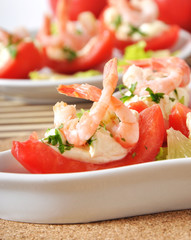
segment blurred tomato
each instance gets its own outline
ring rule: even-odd
[[[91,11],[97,18],[101,12],[106,5],[107,1],[108,0],[67,0],[69,4],[69,16],[70,20],[76,20],[79,13],[86,11]],[[49,0],[51,8],[55,14],[57,2],[59,0]]]
[[[176,24],[180,26],[182,28],[191,32],[191,0],[155,0],[158,5],[159,9],[159,19],[169,24]]]

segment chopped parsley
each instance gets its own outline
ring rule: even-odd
[[[115,27],[116,30],[121,24],[122,22],[122,19],[120,15],[118,15],[114,20],[112,23]]]
[[[177,89],[174,89],[174,92],[177,98],[178,98],[178,94]]]
[[[121,84],[117,87],[119,90],[122,96],[120,99],[123,103],[124,103],[130,99],[134,96],[134,92],[136,88],[137,82],[133,84],[131,84],[130,88],[126,87],[125,85]],[[128,95],[125,95],[122,90],[123,89],[127,89],[128,91]]]
[[[11,58],[15,59],[17,55],[18,51],[17,53],[17,46],[20,42],[20,40],[18,40],[15,42],[14,43],[13,37],[14,36],[10,35],[8,41],[8,43],[6,47],[10,54]]]
[[[175,98],[169,97],[169,100],[173,102],[175,101]]]
[[[68,47],[64,47],[63,50],[63,51],[65,55],[66,60],[70,61],[68,62],[75,60],[77,57],[77,53],[75,51]]]
[[[181,104],[184,104],[184,96],[183,96],[179,99],[178,93],[177,89],[174,89],[174,92],[178,100]]]
[[[180,103],[183,104],[184,104],[184,96],[182,96],[179,100]]]
[[[135,151],[132,155],[133,159],[136,155],[136,152]]]
[[[18,52],[17,51],[16,45],[14,44],[9,44],[11,45],[7,45],[7,48],[10,54],[11,58],[15,59],[17,55]]]
[[[157,103],[161,102],[159,101],[164,98],[164,93],[154,93],[148,86],[145,90],[148,92],[149,92],[151,98],[153,102]]]
[[[127,35],[131,36],[136,33],[138,33],[142,36],[147,36],[147,34],[141,31],[139,28],[132,25],[130,25],[131,30],[129,34]]]
[[[58,129],[55,129],[55,135],[50,135],[46,138],[43,139],[45,140],[49,143],[48,144],[54,145],[52,146],[58,145],[58,150],[59,150],[61,154],[68,150],[72,150],[70,149],[74,147],[73,144],[71,144],[66,141],[66,142],[67,143],[63,144],[61,136]]]
[[[87,139],[87,143],[89,146],[93,143],[92,142],[96,140],[95,138],[91,137],[88,141]]]

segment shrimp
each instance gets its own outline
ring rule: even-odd
[[[131,110],[127,107],[119,100],[113,96],[112,96],[108,111],[106,115],[108,114],[110,119],[108,120],[107,116],[104,117],[102,121],[107,130],[109,130],[112,135],[119,144],[128,150],[128,152],[132,150],[136,144],[139,138],[139,125],[137,117],[133,114]],[[66,95],[73,97],[83,98],[89,100],[99,102],[102,92],[101,94],[101,89],[97,88],[97,87],[86,84],[74,84],[72,85],[60,85],[58,89],[59,92]],[[113,116],[113,111],[115,114],[115,116]]]
[[[12,44],[17,43],[23,39],[24,38],[29,37],[29,34],[26,29],[23,28],[15,30],[15,32],[11,33],[9,33],[5,30],[1,28],[0,29],[0,42],[4,44],[5,46],[9,44]]]
[[[51,29],[52,21],[51,16],[45,15],[43,24],[42,28],[38,34],[37,39],[41,42],[43,46],[47,47],[60,48],[66,46],[76,51],[81,49],[89,42],[92,37],[96,35],[98,27],[98,23],[92,13],[81,13],[78,18],[78,21],[74,22],[75,21],[69,21],[68,14],[68,1],[64,0],[59,0],[57,5],[56,12],[56,22],[57,28],[58,33],[53,35],[51,33]]]
[[[112,8],[113,7],[118,10],[121,14],[124,21],[125,22],[129,23],[135,26],[139,26],[143,23],[148,22],[152,22],[157,19],[158,15],[158,8],[156,3],[152,0],[131,0],[130,2],[126,0],[109,0],[109,4]]]
[[[93,136],[97,129],[106,112],[109,107],[111,97],[116,87],[118,78],[117,67],[117,62],[116,57],[107,63],[104,68],[103,81],[103,89],[100,97],[98,102],[93,104],[89,112],[85,112],[80,119],[71,117],[71,120],[69,117],[69,113],[66,118],[63,118],[63,128],[60,129],[63,133],[67,141],[75,146],[82,146]],[[55,105],[54,110],[55,115],[60,114],[59,107],[64,108],[64,105],[60,106],[61,105]],[[69,109],[70,113],[74,114],[74,109]],[[57,117],[56,115],[56,119],[58,119]]]
[[[176,57],[169,57],[167,58],[154,58],[134,61],[130,61],[134,65],[128,66],[128,67],[123,76],[123,82],[125,86],[129,87],[133,84],[137,83],[136,88],[134,93],[140,96],[146,95],[149,93],[144,90],[148,87],[151,88],[154,93],[160,92],[168,94],[172,91],[178,87],[184,87],[188,85],[190,81],[190,69],[184,60]]]

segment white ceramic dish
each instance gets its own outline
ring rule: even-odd
[[[59,84],[88,83],[96,86],[102,88],[102,75],[88,78],[72,78],[55,81],[47,80],[40,81],[22,80],[10,80],[0,79],[0,94],[8,98],[12,98],[16,99],[23,100],[29,103],[48,104],[53,104],[60,100],[65,101],[69,103],[84,101],[81,99],[67,97],[58,93],[56,89]],[[191,34],[181,29],[179,40],[175,46],[173,47],[172,51],[180,50],[178,57],[185,58],[191,55]],[[120,84],[121,77],[119,81]]]
[[[0,93],[8,99],[11,99],[22,100],[28,103],[47,104],[54,104],[58,101],[64,101],[68,103],[79,102],[83,102],[83,100],[81,99],[69,97],[66,96],[57,92],[57,88],[60,84],[64,84],[67,85],[77,83],[81,84],[86,82],[89,84],[94,85],[100,88],[102,88],[102,75],[98,76],[96,76],[89,78],[72,78],[60,80],[45,80],[41,81],[21,80],[0,80]]]
[[[36,174],[22,173],[26,172],[20,164],[14,159],[9,151],[0,152],[0,218],[9,220],[25,222],[53,224],[80,223],[112,219],[120,218],[166,211],[185,209],[191,208],[191,158],[160,161],[141,164],[105,170],[80,173],[60,174]]]

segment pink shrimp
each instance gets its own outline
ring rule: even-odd
[[[0,42],[1,42],[5,45],[17,43],[26,37],[29,37],[29,34],[27,30],[25,29],[17,29],[12,33],[10,33],[5,30],[1,28],[0,29]]]
[[[58,33],[54,35],[51,34],[51,28],[52,20],[50,16],[46,15],[45,14],[44,21],[42,28],[38,34],[37,38],[41,43],[44,47],[56,47],[60,48],[64,46],[66,46],[76,51],[82,49],[97,32],[98,26],[97,22],[91,13],[84,13],[80,14],[77,23],[75,22],[69,21],[68,16],[68,1],[64,0],[59,0],[57,5],[56,14],[56,24],[58,28]]]
[[[158,8],[156,4],[153,0],[130,0],[132,1],[124,0],[110,0],[108,1],[110,6],[115,8],[120,12],[122,16],[124,21],[129,23],[135,26],[138,26],[146,22],[151,22],[157,19],[158,15]]]
[[[106,63],[104,70],[103,89],[103,90],[100,97],[98,102],[94,104],[93,105],[89,112],[85,112],[81,118],[80,119],[71,117],[71,120],[67,114],[67,118],[63,119],[63,127],[61,130],[69,143],[73,144],[76,146],[80,146],[84,145],[87,141],[89,139],[94,135],[109,106],[111,99],[112,94],[116,87],[118,78],[117,67],[117,61],[115,58]],[[64,104],[63,106],[55,105],[54,110],[55,114],[60,114],[59,111],[58,107],[60,108],[64,108]],[[72,114],[74,114],[74,110],[72,108],[71,110]],[[58,119],[57,116],[56,119]]]
[[[109,118],[111,115],[111,117],[108,122],[107,116],[105,120],[103,119],[102,121],[105,125],[106,129],[109,130],[117,142],[121,144],[121,146],[122,146],[130,151],[133,149],[137,142],[139,138],[139,125],[137,117],[133,114],[129,108],[125,106],[122,102],[113,96],[111,98],[110,106],[109,104],[109,109],[116,114],[113,118],[113,114],[109,112]],[[58,91],[63,94],[74,97],[83,98],[89,100],[98,102],[102,93],[101,89],[91,85],[85,84],[79,85],[81,84],[74,84],[72,85],[63,85],[59,86]],[[120,121],[117,121],[119,117]]]
[[[129,62],[133,65],[128,66],[123,76],[123,83],[129,88],[133,83],[137,83],[135,92],[134,93],[138,95],[146,95],[149,93],[144,90],[148,87],[151,88],[154,93],[159,92],[163,93],[168,94],[172,91],[178,87],[184,87],[188,85],[190,81],[190,69],[184,60],[176,57],[170,57],[166,58],[162,58],[160,59],[154,58],[134,61]]]

